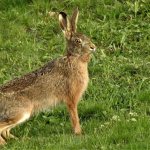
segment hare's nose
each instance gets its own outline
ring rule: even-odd
[[[90,49],[91,51],[95,51],[96,49],[96,47],[93,43],[91,46],[90,44]]]

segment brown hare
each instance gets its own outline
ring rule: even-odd
[[[59,20],[60,26],[64,34],[66,41],[66,48],[67,54],[63,57],[54,60],[48,63],[41,68],[37,70],[23,76],[15,79],[0,87],[0,145],[5,144],[8,138],[13,138],[14,136],[10,134],[10,130],[14,127],[30,118],[34,114],[55,105],[60,102],[65,102],[69,111],[72,124],[73,128],[75,134],[81,134],[81,130],[78,116],[77,105],[82,95],[86,89],[88,84],[89,79],[88,74],[88,63],[90,59],[91,52],[95,51],[96,47],[91,41],[91,40],[84,35],[76,32],[79,11],[76,8],[73,13],[72,17],[68,18],[66,13],[62,12],[59,13]]]

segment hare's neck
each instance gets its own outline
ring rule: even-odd
[[[91,54],[90,53],[86,53],[81,55],[79,56],[81,57],[79,57],[82,62],[89,62],[91,58]]]
[[[73,49],[72,48],[68,48],[67,51],[67,55],[68,59],[70,57],[78,57],[80,60],[81,61],[84,63],[88,63],[90,61],[91,57],[91,53],[85,53],[81,52],[75,53]]]

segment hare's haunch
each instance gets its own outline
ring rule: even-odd
[[[10,129],[23,122],[30,118],[34,114],[55,105],[60,102],[66,103],[70,116],[73,128],[75,134],[80,134],[81,132],[77,108],[77,105],[82,95],[86,89],[88,84],[89,79],[88,74],[88,63],[90,59],[91,52],[95,51],[96,47],[91,41],[91,40],[84,35],[76,32],[79,11],[76,8],[73,13],[72,17],[68,18],[67,14],[63,12],[59,12],[59,20],[60,26],[64,34],[65,39],[67,44],[66,48],[67,54],[63,57],[59,58],[47,63],[46,65],[39,69],[21,77],[22,78],[17,78],[0,87],[0,145],[6,143],[6,139],[13,137],[15,137],[10,133]]]

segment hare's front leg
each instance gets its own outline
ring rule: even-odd
[[[69,99],[67,102],[67,106],[69,111],[72,124],[74,131],[75,134],[80,135],[81,134],[81,130],[79,118],[78,113],[77,106],[78,102],[75,98],[74,100]]]

